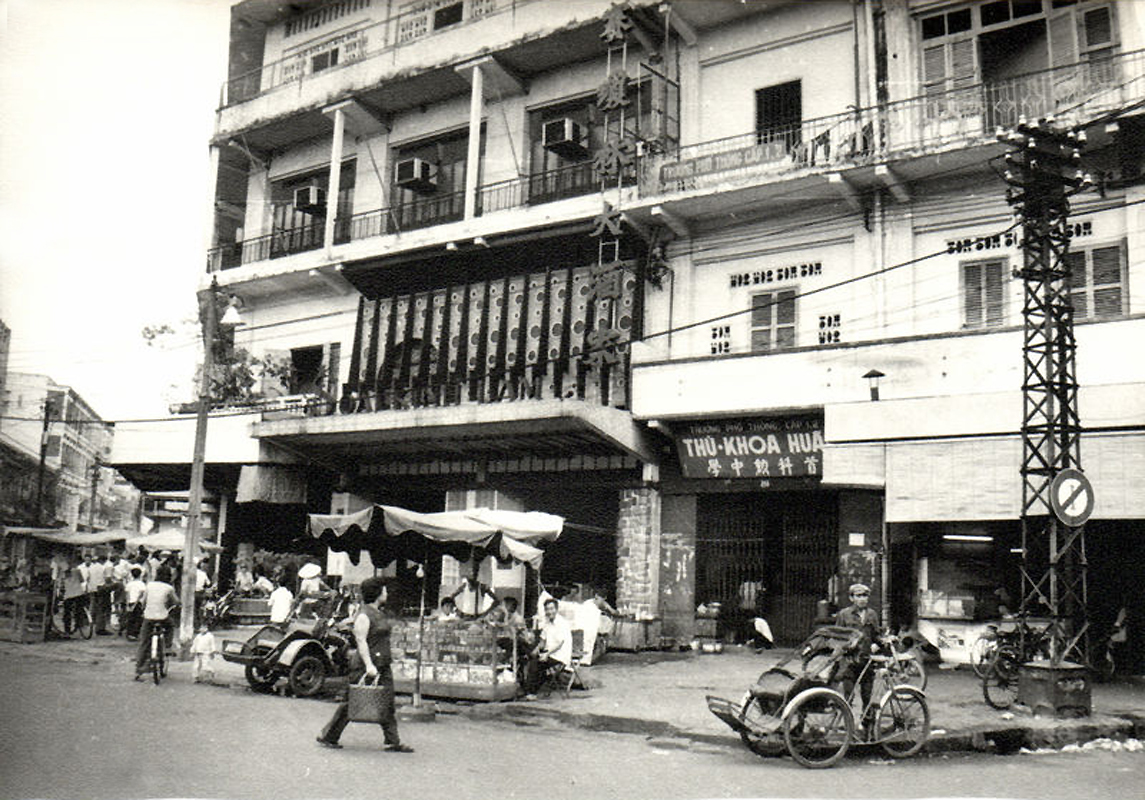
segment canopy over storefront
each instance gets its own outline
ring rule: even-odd
[[[391,506],[375,505],[358,512],[342,515],[309,514],[309,532],[335,551],[348,553],[354,560],[362,549],[369,551],[373,564],[381,566],[399,558],[420,562],[428,552],[427,541],[436,544],[435,549],[465,560],[472,549],[480,549],[503,560],[512,559],[539,567],[544,552],[537,545],[558,539],[565,523],[562,517],[541,512],[522,512],[479,508],[457,511],[422,513]],[[381,509],[380,524],[375,509]]]
[[[152,552],[167,550],[168,551],[182,551],[185,539],[182,531],[170,530],[155,534],[131,538],[126,540],[126,545],[131,548],[143,548]],[[221,551],[221,547],[211,542],[200,539],[198,546],[201,551],[212,552]]]
[[[9,526],[4,528],[4,535],[22,535],[57,544],[76,546],[95,546],[114,542],[123,541],[135,534],[131,531],[119,530],[84,532],[63,528],[42,528]]]

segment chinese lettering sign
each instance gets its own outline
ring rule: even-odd
[[[710,421],[681,427],[677,439],[677,449],[684,477],[718,479],[773,479],[789,477],[819,477],[822,471],[823,421],[821,417],[797,417],[793,418],[758,418]]]

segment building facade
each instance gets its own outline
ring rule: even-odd
[[[600,585],[626,614],[661,619],[665,636],[691,639],[696,605],[719,602],[726,632],[763,611],[782,640],[801,639],[825,599],[838,602],[850,581],[870,582],[895,623],[934,622],[935,636],[964,637],[997,588],[1015,580],[1011,552],[1020,512],[1021,284],[1011,273],[1020,258],[1000,171],[996,129],[1045,115],[1085,129],[1096,190],[1075,199],[1072,260],[1085,466],[1099,497],[1093,526],[1113,551],[1093,561],[1094,586],[1110,604],[1132,601],[1126,554],[1140,546],[1145,505],[1131,487],[1145,476],[1145,369],[1117,345],[1142,340],[1142,116],[1145,82],[1142,4],[1087,2],[626,2],[342,0],[300,8],[247,0],[232,7],[230,66],[211,143],[214,221],[205,278],[242,302],[235,345],[291,363],[283,400],[248,424],[260,461],[304,464],[311,512],[347,512],[372,501],[430,510],[476,504],[557,512],[570,524],[545,557],[544,581]]]

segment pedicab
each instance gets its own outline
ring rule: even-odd
[[[826,626],[817,629],[791,655],[763,672],[739,702],[707,695],[708,710],[739,734],[747,748],[762,756],[780,755],[785,749],[797,763],[809,768],[827,768],[841,760],[852,744],[879,745],[892,758],[906,758],[920,751],[930,735],[930,714],[924,693],[916,687],[897,682],[888,666],[893,657],[873,653],[855,676],[848,670],[867,643],[862,631],[838,626]],[[871,670],[875,671],[870,700],[860,710],[857,722],[854,707],[861,684]]]

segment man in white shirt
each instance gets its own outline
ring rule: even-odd
[[[547,673],[562,669],[571,663],[572,655],[572,631],[569,622],[558,613],[558,601],[550,596],[544,602],[544,612],[545,618],[542,625],[538,644],[534,651],[534,657],[527,670],[526,689],[529,693],[534,693]]]
[[[269,596],[270,610],[270,623],[285,628],[289,623],[294,602],[294,594],[284,585],[278,584]]]

